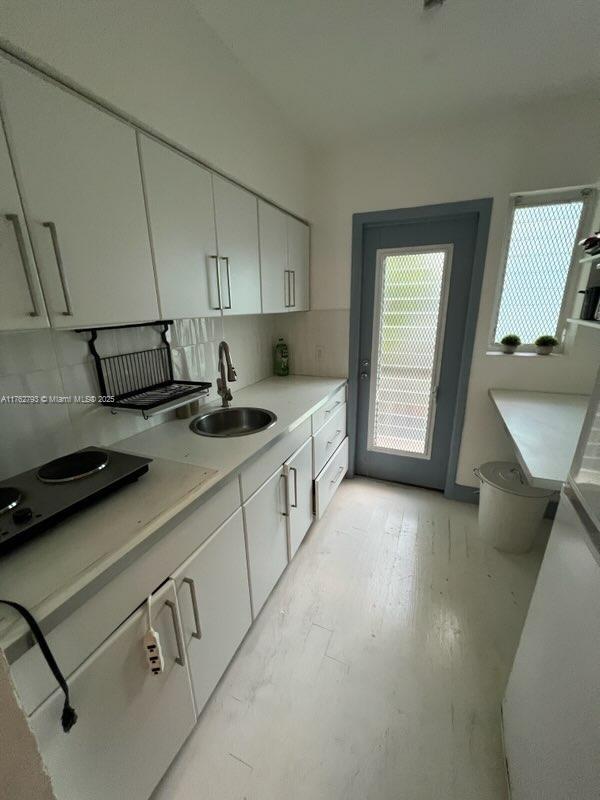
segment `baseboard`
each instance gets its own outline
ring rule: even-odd
[[[479,488],[467,486],[454,483],[445,488],[444,494],[447,498],[463,502],[466,502],[474,504],[478,504],[479,500]]]

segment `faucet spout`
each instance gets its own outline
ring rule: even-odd
[[[217,379],[217,390],[219,395],[222,399],[222,407],[228,407],[232,398],[231,391],[226,382],[234,382],[237,377],[236,372],[231,360],[229,345],[224,340],[219,343],[218,354],[219,377]]]

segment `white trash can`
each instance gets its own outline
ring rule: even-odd
[[[518,464],[511,462],[488,462],[473,470],[475,475],[480,479],[479,527],[482,537],[497,550],[509,553],[527,553],[531,548],[553,491],[530,486],[527,482]]]

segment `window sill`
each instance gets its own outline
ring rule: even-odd
[[[500,356],[506,358],[530,358],[530,357],[547,359],[565,356],[565,352],[556,352],[544,355],[541,355],[535,352],[518,352],[511,354],[509,354],[493,350],[495,351],[487,351],[485,356]]]

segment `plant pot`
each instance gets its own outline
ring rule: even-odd
[[[517,349],[517,345],[511,345],[503,344],[501,345],[503,354],[513,354],[515,353]]]
[[[536,350],[538,355],[547,355],[551,354],[555,346],[551,345],[545,345],[543,346],[536,346]]]

